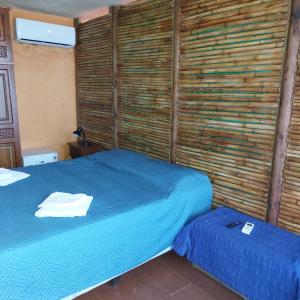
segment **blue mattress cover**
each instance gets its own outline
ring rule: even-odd
[[[248,299],[259,300],[295,300],[300,299],[300,236],[286,231],[257,219],[228,208],[218,208],[197,218],[183,228],[176,238],[174,249],[179,255],[186,256],[192,262]],[[255,225],[250,236],[242,233],[241,229],[247,220]],[[244,223],[234,228],[228,229],[225,224],[240,221]]]
[[[29,178],[6,187],[0,187],[0,299],[60,299],[99,283],[132,268],[172,245],[176,235],[185,223],[197,215],[211,209],[212,188],[208,178],[205,174],[192,169],[172,165],[166,162],[152,159],[140,154],[125,150],[110,150],[74,160],[66,161],[40,166],[22,168],[21,170],[30,174]],[[38,218],[34,216],[38,204],[54,191],[74,193],[85,193],[95,197],[86,217],[76,218]]]

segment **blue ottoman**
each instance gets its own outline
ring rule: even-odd
[[[179,255],[188,257],[187,259],[218,280],[222,282],[248,299],[259,300],[300,300],[300,236],[286,231],[254,218],[228,208],[219,208],[197,218],[183,228],[176,238],[174,249]],[[246,221],[252,222],[255,226],[250,235],[242,234],[241,229]],[[242,224],[230,229],[225,225],[239,220]]]

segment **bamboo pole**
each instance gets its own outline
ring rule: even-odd
[[[278,219],[281,193],[282,189],[284,167],[287,151],[288,130],[291,119],[295,80],[297,69],[297,60],[300,43],[300,0],[292,0],[292,9],[290,21],[290,26],[288,36],[287,46],[283,76],[282,89],[278,115],[278,119],[275,142],[273,160],[272,173],[268,199],[269,206],[267,220],[274,225],[278,225]]]
[[[76,32],[76,38],[75,57],[75,73],[76,91],[76,118],[77,126],[81,126],[78,123],[80,118],[79,113],[79,92],[78,81],[79,83],[78,76],[79,72],[78,61],[79,63],[78,54],[78,35],[79,35],[78,31],[78,27],[80,24],[80,20],[79,18],[75,18],[74,21],[74,25]]]
[[[178,89],[178,85],[180,61],[180,28],[181,6],[181,0],[174,0],[173,26],[173,63],[172,86],[172,117],[171,140],[171,152],[170,157],[172,163],[176,163],[176,148],[178,131],[177,130],[178,120],[177,115],[178,117],[178,98],[179,94]]]
[[[118,9],[116,6],[112,6],[111,8],[112,22],[112,52],[113,80],[113,85],[112,89],[113,97],[113,134],[114,148],[118,148],[118,80],[117,53],[117,25],[118,13]]]

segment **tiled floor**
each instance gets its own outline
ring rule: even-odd
[[[202,272],[194,268],[184,258],[177,256],[174,252],[170,252],[162,256],[145,264],[138,268],[124,275],[118,285],[112,288],[108,283],[78,298],[80,300],[163,300],[171,299],[176,300],[210,300],[214,299],[223,300],[236,300],[241,299],[240,297]]]

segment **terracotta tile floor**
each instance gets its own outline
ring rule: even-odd
[[[168,253],[145,264],[138,268],[123,275],[119,284],[113,288],[108,284],[99,287],[79,297],[78,300],[160,300],[164,299],[183,300],[209,300],[213,299],[224,300],[237,300],[242,298],[234,293],[224,286],[212,279],[207,275],[196,269],[189,263],[184,258],[180,257],[173,252]]]

